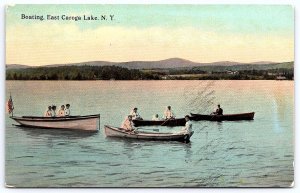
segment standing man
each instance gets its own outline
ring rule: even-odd
[[[192,131],[192,124],[188,115],[186,115],[185,118],[186,122],[185,125],[181,130],[181,132],[188,134],[190,134]]]

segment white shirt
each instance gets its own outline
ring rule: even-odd
[[[181,130],[182,132],[187,133],[191,133],[192,131],[192,123],[189,121],[188,120],[185,124],[185,125]]]
[[[175,115],[172,110],[167,109],[164,113],[164,115],[166,119],[175,118]]]
[[[70,109],[66,108],[64,114],[65,112],[65,116],[70,116]]]
[[[130,113],[131,116],[132,114],[132,120],[138,119],[141,118],[138,112],[135,112],[133,109]]]

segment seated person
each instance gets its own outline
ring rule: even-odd
[[[130,132],[134,131],[132,119],[132,115],[128,115],[125,119],[121,126],[122,129],[128,132]]]
[[[56,115],[56,106],[54,105],[52,105],[51,110],[52,117],[55,117]]]
[[[44,114],[44,117],[52,117],[52,107],[50,106],[48,106],[48,108]]]
[[[223,115],[223,110],[220,106],[220,104],[218,104],[218,108],[215,110],[216,111],[211,114],[218,115]]]
[[[132,120],[144,120],[142,118],[137,111],[139,109],[135,107],[136,108],[132,108],[134,109],[130,112],[131,117],[132,115]]]
[[[160,119],[158,114],[154,114],[156,115],[153,115],[152,120],[155,121],[159,121]]]
[[[165,119],[175,119],[175,115],[173,111],[171,110],[171,106],[168,106],[165,112],[164,111],[164,115]]]
[[[63,105],[61,105],[61,107],[59,111],[58,110],[58,115],[56,116],[61,117],[65,116],[65,106]]]
[[[70,116],[70,104],[66,104],[65,113],[64,111],[65,115],[66,116]]]

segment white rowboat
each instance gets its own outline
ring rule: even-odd
[[[192,132],[188,134],[184,133],[162,133],[146,132],[142,131],[132,132],[126,132],[124,129],[120,128],[113,127],[106,125],[104,127],[105,135],[108,137],[131,138],[130,139],[153,140],[173,141],[178,141],[189,142],[190,138],[193,134],[193,130]]]
[[[27,116],[17,117],[15,116],[9,117],[14,120],[20,124],[20,126],[36,128],[51,129],[70,129],[77,130],[94,131],[98,131],[100,127],[100,114],[95,114],[97,115],[76,116],[54,117],[45,117],[31,116]]]

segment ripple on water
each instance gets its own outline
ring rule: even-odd
[[[19,187],[27,186],[34,187],[38,186],[51,187],[220,187],[290,186],[294,178],[293,131],[293,114],[291,110],[294,106],[293,100],[293,81],[216,81],[214,87],[216,97],[222,104],[226,105],[226,112],[234,112],[256,111],[255,120],[250,122],[193,122],[193,128],[195,132],[190,144],[175,142],[145,141],[106,138],[103,132],[92,134],[74,133],[69,131],[21,129],[11,126],[14,122],[7,117],[6,122],[6,181]],[[123,120],[129,109],[129,101],[139,105],[143,117],[152,117],[153,113],[161,112],[166,104],[171,104],[179,118],[187,113],[186,99],[182,96],[184,88],[192,89],[200,84],[199,90],[203,90],[200,82],[205,86],[206,81],[73,81],[7,81],[7,89],[23,94],[13,98],[21,115],[38,114],[45,109],[45,95],[54,100],[61,96],[61,90],[68,90],[70,96],[78,96],[78,89],[86,94],[82,97],[70,97],[63,99],[75,105],[73,109],[74,114],[85,114],[97,112],[101,112],[101,131],[104,123],[118,126]],[[282,132],[274,132],[274,123],[279,126]],[[35,99],[22,103],[24,96]],[[132,93],[132,88],[139,91]],[[234,106],[231,99],[235,99]]]

